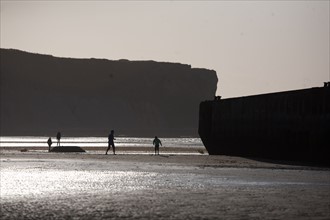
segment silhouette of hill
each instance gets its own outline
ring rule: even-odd
[[[115,130],[117,135],[138,136],[197,136],[199,102],[204,100],[212,99],[216,93],[217,79],[216,72],[212,70],[193,68],[189,65],[150,61],[132,61],[124,60],[114,61],[103,59],[84,59],[60,58],[47,55],[34,54],[12,49],[1,49],[1,135],[55,135],[57,131],[61,131],[63,135],[96,136],[103,136],[108,134],[111,129]]]

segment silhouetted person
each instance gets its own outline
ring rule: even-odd
[[[105,154],[107,155],[108,152],[112,145],[113,153],[115,156],[115,150],[114,139],[115,141],[114,134],[114,130],[111,130],[111,132],[108,137],[108,147]]]
[[[49,153],[51,148],[52,142],[52,141],[50,137],[49,138],[47,142],[47,143],[49,147]]]
[[[61,133],[59,132],[58,132],[56,137],[57,139],[57,146],[60,146]]]
[[[154,141],[153,139],[153,144],[155,147],[155,155],[158,153],[159,156],[159,145],[163,146],[162,145],[162,144],[160,140],[159,140],[157,136],[156,135]]]

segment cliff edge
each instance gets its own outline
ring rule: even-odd
[[[181,64],[150,61],[132,61],[124,60],[114,61],[102,59],[84,59],[60,58],[47,55],[34,54],[12,49],[1,49],[1,126],[0,135],[55,135],[58,130],[67,136],[105,136],[112,129],[116,130],[116,135],[139,136],[152,136],[156,135],[172,137],[185,136],[197,136],[199,103],[204,100],[212,99],[216,93],[217,79],[216,72],[212,70],[192,68],[188,65]]]

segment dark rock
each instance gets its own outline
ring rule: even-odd
[[[86,152],[85,150],[77,146],[60,146],[58,147],[54,147],[49,151],[52,152]]]

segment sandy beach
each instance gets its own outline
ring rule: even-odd
[[[325,167],[310,166],[274,161],[267,161],[247,158],[223,156],[210,156],[206,154],[172,153],[161,151],[161,156],[154,156],[151,151],[138,154],[132,154],[127,151],[118,151],[118,155],[105,155],[102,149],[80,153],[49,153],[45,150],[36,149],[22,152],[18,149],[2,149],[0,150],[1,180],[1,219],[330,219],[330,169]]]

